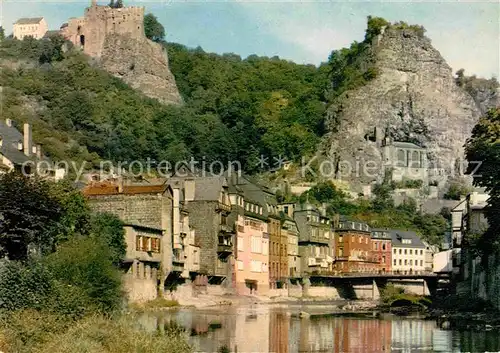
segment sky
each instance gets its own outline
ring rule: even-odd
[[[392,22],[399,21],[422,25],[427,29],[426,34],[454,71],[464,67],[466,74],[489,78],[493,76],[498,78],[500,73],[500,4],[497,0],[475,1],[446,0],[442,1],[423,0],[403,1],[399,0],[385,1],[317,1],[307,0],[243,1],[225,0],[211,1],[193,0],[187,1],[175,0],[139,1],[125,0],[125,5],[140,5],[146,7],[146,12],[153,12],[166,29],[166,41],[181,43],[189,47],[201,46],[205,51],[220,53],[232,52],[245,57],[249,55],[276,56],[299,63],[313,64],[317,65],[326,60],[332,50],[348,46],[355,40],[363,41],[367,15],[380,16]],[[0,0],[0,19],[7,33],[11,33],[13,21],[21,17],[45,17],[51,29],[56,29],[70,17],[80,17],[90,1],[72,0]],[[106,5],[110,0],[98,0],[98,4]]]

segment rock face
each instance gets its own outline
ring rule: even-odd
[[[121,79],[132,87],[142,92],[148,97],[156,99],[162,103],[167,104],[182,104],[182,99],[176,85],[174,76],[169,69],[167,53],[162,46],[145,38],[133,38],[126,35],[112,34],[106,36],[100,60],[100,65],[108,72]]]
[[[377,169],[376,177],[366,175],[363,171],[348,175],[341,173],[342,179],[358,181],[364,183],[380,180],[384,172],[381,144],[385,137],[389,137],[396,141],[411,142],[427,149],[429,161],[448,172],[452,171],[454,162],[463,156],[463,146],[471,131],[481,114],[472,97],[454,82],[452,71],[440,54],[431,44],[430,40],[410,29],[399,29],[389,28],[373,40],[370,50],[379,74],[365,86],[348,92],[329,107],[327,115],[327,125],[330,131],[327,143],[327,153],[338,166],[339,160],[354,166],[357,160],[370,161],[372,170]]]

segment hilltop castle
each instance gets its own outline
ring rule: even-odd
[[[109,6],[103,6],[97,5],[97,0],[92,0],[91,6],[86,8],[84,17],[76,18],[72,18],[66,23],[61,26],[61,34],[76,46],[82,48],[85,54],[97,58],[101,57],[104,46],[106,35],[111,34],[119,34],[128,36],[134,39],[140,39],[145,38],[144,29],[144,7],[134,7],[112,8]]]

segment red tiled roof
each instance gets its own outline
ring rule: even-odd
[[[124,194],[128,195],[143,194],[153,194],[164,193],[168,186],[166,185],[124,185],[122,190],[120,190],[119,185],[110,183],[95,183],[89,185],[85,187],[82,191],[85,196],[112,195]]]

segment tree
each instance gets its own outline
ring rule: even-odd
[[[11,259],[26,259],[30,245],[43,252],[51,251],[56,241],[57,223],[63,215],[63,210],[61,206],[51,193],[49,183],[35,178],[28,178],[17,172],[12,172],[0,176],[0,250]]]
[[[394,208],[394,201],[392,197],[392,189],[389,184],[385,182],[381,184],[376,184],[373,188],[373,193],[375,197],[373,201],[373,209],[379,212],[392,209]]]
[[[5,38],[5,31],[3,27],[1,25],[0,28],[0,40],[4,40]]]
[[[126,254],[125,231],[124,233],[123,223],[117,216],[107,213],[97,213],[92,215],[91,220],[91,237],[103,240],[110,249],[111,255],[111,260],[117,267],[121,262]]]
[[[158,18],[149,12],[144,18],[144,28],[146,37],[151,40],[156,42],[160,42],[164,40],[165,35],[165,31],[163,25],[156,19]]]
[[[500,219],[498,215],[500,211],[500,168],[497,167],[500,163],[500,107],[489,109],[485,116],[481,118],[475,127],[473,128],[472,135],[466,143],[466,157],[469,163],[467,172],[473,176],[473,185],[485,188],[489,196],[485,212],[489,227],[478,242],[479,246],[487,253],[500,249]]]

